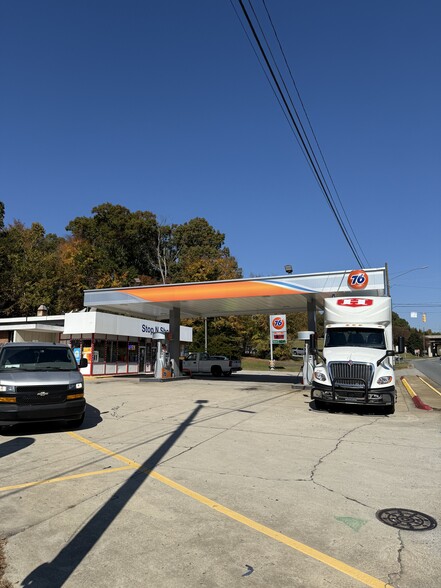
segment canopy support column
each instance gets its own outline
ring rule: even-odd
[[[170,337],[169,342],[169,350],[170,358],[173,362],[173,369],[175,377],[180,375],[179,365],[180,345],[180,307],[173,307],[169,313],[169,321],[170,329],[169,333]]]
[[[307,313],[308,329],[309,331],[313,331],[315,333],[317,332],[316,319],[316,303],[315,299],[308,299],[307,302]]]

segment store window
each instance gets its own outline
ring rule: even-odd
[[[106,340],[104,339],[96,339],[94,345],[94,363],[104,363],[106,360]]]
[[[128,348],[127,341],[124,341],[118,340],[118,348],[117,352],[118,360],[119,363],[127,363],[128,359]]]
[[[128,359],[129,363],[137,363],[138,361],[138,342],[136,341],[129,341],[128,344]]]
[[[119,342],[112,340],[108,340],[107,343],[107,363],[116,363],[117,359],[117,343]]]

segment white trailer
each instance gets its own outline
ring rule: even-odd
[[[387,297],[345,297],[325,299],[325,333],[323,354],[317,354],[321,361],[314,366],[311,394],[317,408],[324,408],[337,404],[344,404],[381,407],[387,415],[395,411],[396,396],[394,366],[394,349],[392,331],[392,316],[391,299]],[[399,352],[403,352],[401,342]]]

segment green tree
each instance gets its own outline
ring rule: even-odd
[[[224,246],[225,235],[216,230],[203,218],[195,218],[181,225],[172,225],[171,230],[171,237],[169,241],[169,246],[173,253],[174,263],[170,270],[170,276],[173,282],[210,281],[240,278],[242,274],[235,258],[231,256],[229,249]]]
[[[157,243],[158,227],[155,215],[151,212],[143,211],[132,212],[124,206],[105,203],[93,208],[91,217],[78,217],[71,221],[65,229],[71,233],[76,243],[84,244],[80,253],[79,266],[84,258],[84,248],[90,249],[89,262],[93,266],[88,271],[86,282],[89,288],[129,285],[133,284],[134,278],[144,275],[153,278],[156,283],[159,279],[159,274],[157,270]]]
[[[415,329],[411,329],[411,331],[407,339],[407,348],[411,353],[415,353],[415,350],[419,349],[422,355],[423,351],[423,337],[421,332]]]
[[[2,277],[0,287],[1,311],[2,316],[18,316],[35,314],[39,306],[43,304],[53,311],[56,306],[57,294],[60,287],[59,262],[58,250],[62,239],[53,234],[46,234],[41,224],[33,223],[30,228],[26,228],[21,222],[16,221],[1,232],[0,244],[2,261]]]
[[[404,319],[399,316],[396,312],[392,312],[392,321],[393,335],[393,339],[395,346],[398,342],[398,338],[402,336],[406,342],[408,340],[411,332],[411,328],[408,322]]]

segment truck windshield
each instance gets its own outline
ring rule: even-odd
[[[327,329],[325,340],[325,347],[365,347],[377,349],[386,349],[384,335],[384,331],[381,329],[369,328],[353,328],[345,327],[339,328]]]
[[[7,371],[21,370],[25,371],[72,371],[77,369],[77,365],[73,353],[69,348],[35,347],[20,346],[16,347],[4,348],[0,355],[0,371]]]

